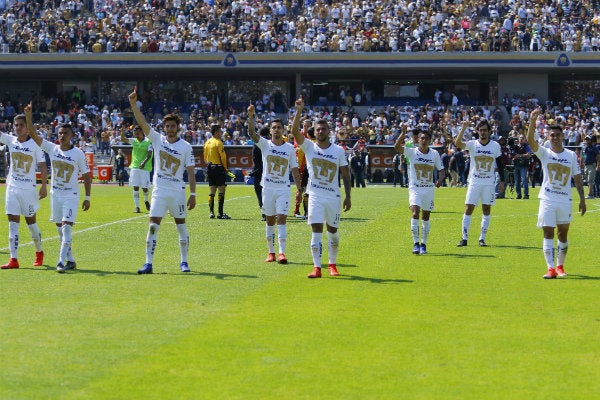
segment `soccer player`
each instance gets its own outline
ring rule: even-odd
[[[190,272],[188,262],[189,236],[186,224],[186,205],[188,210],[192,210],[196,204],[195,162],[192,147],[189,143],[179,137],[180,116],[173,114],[168,114],[163,117],[164,136],[149,126],[144,116],[137,105],[137,87],[133,91],[129,96],[129,101],[137,122],[146,136],[150,139],[155,153],[154,160],[154,186],[150,210],[149,227],[146,242],[146,261],[142,268],[138,270],[138,274],[150,274],[154,271],[152,264],[160,225],[167,211],[173,216],[179,238],[180,258],[180,270],[185,273]],[[186,186],[183,176],[183,170],[187,170],[190,189],[189,197],[186,204]]]
[[[571,180],[574,181],[580,200],[578,209],[583,217],[586,211],[586,205],[581,170],[576,154],[571,150],[564,148],[565,134],[559,125],[550,125],[548,134],[550,144],[549,148],[539,145],[535,138],[536,122],[541,110],[537,108],[531,112],[527,138],[529,145],[542,164],[543,174],[543,181],[538,196],[540,200],[537,226],[543,230],[543,252],[547,267],[547,272],[542,278],[549,279],[566,276],[564,267],[568,246],[567,236],[572,218],[572,193]],[[558,237],[556,263],[555,258],[554,240],[555,230]]]
[[[252,139],[262,152],[262,161],[263,167],[261,184],[263,188],[262,195],[263,204],[262,210],[266,217],[266,236],[269,255],[264,262],[272,262],[276,261],[274,247],[275,223],[277,224],[279,252],[277,258],[277,262],[281,264],[287,264],[285,253],[287,236],[286,221],[290,206],[290,185],[289,172],[291,171],[298,191],[302,190],[294,146],[284,141],[283,137],[284,129],[283,122],[279,119],[275,119],[270,122],[270,141],[260,136],[256,133],[254,124],[255,106],[250,104],[247,110],[248,116],[248,130]]]
[[[310,244],[314,267],[308,278],[321,278],[321,261],[323,225],[326,224],[328,239],[328,268],[331,276],[339,276],[336,265],[339,243],[338,229],[340,218],[340,199],[339,176],[341,172],[345,195],[343,202],[343,210],[348,211],[351,207],[351,193],[350,176],[347,159],[344,150],[339,146],[330,142],[329,126],[326,120],[318,120],[314,125],[315,142],[305,139],[299,130],[300,118],[305,104],[301,96],[295,103],[296,113],[293,120],[292,131],[295,139],[305,153],[309,175],[307,190],[309,194],[308,215],[308,222],[312,229],[311,243]]]
[[[417,143],[413,143],[419,147],[405,148],[404,143],[406,127],[403,127],[403,130],[396,142],[394,147],[397,152],[404,155],[408,161],[409,185],[409,205],[412,213],[411,226],[411,230],[413,238],[413,254],[427,254],[426,244],[430,229],[430,214],[434,207],[434,187],[440,187],[445,177],[445,173],[439,153],[435,150],[429,148],[431,140],[431,134],[418,128],[414,128],[412,132],[413,138],[416,134],[417,138]],[[419,218],[422,217],[422,234],[421,241],[419,241]],[[438,170],[438,179],[434,184],[433,179],[435,170]]]
[[[490,139],[491,126],[487,120],[480,120],[476,127],[479,137],[465,143],[463,139],[464,133],[470,122],[465,120],[459,133],[454,142],[455,146],[460,149],[466,148],[469,152],[470,162],[468,185],[465,204],[465,210],[462,221],[462,240],[458,243],[457,247],[467,246],[472,214],[476,205],[481,201],[482,207],[482,214],[481,229],[479,239],[479,245],[483,247],[487,246],[485,241],[491,218],[491,208],[495,203],[495,188],[496,170],[500,176],[504,176],[504,168],[500,145]],[[499,192],[504,191],[504,182],[499,182]]]
[[[25,108],[25,113],[30,137],[50,156],[52,170],[51,179],[51,219],[56,225],[61,245],[56,269],[58,273],[63,273],[67,270],[76,269],[76,263],[72,253],[72,233],[77,214],[79,199],[79,176],[84,180],[85,197],[81,207],[84,212],[90,209],[91,184],[92,178],[86,161],[84,151],[72,145],[74,134],[72,126],[66,122],[60,125],[58,131],[58,138],[59,144],[55,144],[42,138],[35,130],[32,120],[32,107],[30,102]]]
[[[253,168],[250,174],[253,178],[253,184],[255,193],[262,215],[262,221],[266,221],[266,215],[262,211],[263,206],[262,189],[263,191],[262,183],[263,163],[262,156],[262,152],[255,142],[252,151]],[[259,134],[262,137],[268,139],[270,132],[269,126],[265,125],[260,129]]]
[[[211,219],[215,218],[214,209],[214,198],[218,188],[218,212],[217,219],[231,219],[228,215],[223,212],[226,187],[226,177],[228,172],[227,165],[227,160],[222,139],[222,132],[219,124],[212,124],[211,129],[212,137],[206,141],[203,150],[204,159],[207,166],[207,175],[209,187],[209,216]]]
[[[18,255],[20,216],[24,216],[36,249],[36,255],[32,266],[42,266],[44,255],[42,247],[41,233],[36,220],[36,214],[39,208],[39,200],[47,197],[47,169],[44,154],[37,144],[29,137],[25,115],[21,114],[14,117],[13,123],[16,136],[0,133],[0,143],[5,144],[10,154],[10,166],[6,183],[5,208],[9,224],[9,244],[10,258],[8,262],[0,267],[4,269],[14,269],[19,268]],[[36,189],[36,166],[39,166],[41,177],[41,185],[38,193]]]
[[[136,213],[140,213],[140,202],[139,189],[142,188],[146,210],[150,210],[149,194],[150,178],[150,172],[152,169],[153,149],[149,139],[145,137],[144,133],[139,125],[135,125],[133,132],[135,137],[131,138],[125,137],[125,132],[121,130],[121,140],[125,143],[132,144],[129,184],[133,187],[133,196]]]

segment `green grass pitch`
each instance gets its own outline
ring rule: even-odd
[[[536,227],[537,187],[529,200],[501,199],[493,209],[487,249],[477,246],[481,209],[475,209],[468,248],[457,248],[466,188],[438,188],[426,256],[413,256],[406,189],[376,186],[353,190],[351,211],[344,214],[340,226],[339,278],[306,279],[312,265],[309,249],[310,228],[301,220],[288,219],[287,265],[266,264],[265,230],[251,186],[228,186],[225,210],[233,220],[208,220],[207,186],[198,186],[198,207],[188,214],[191,274],[179,273],[179,247],[172,218],[165,219],[159,232],[153,275],[136,275],[144,260],[147,214],[134,214],[131,188],[97,184],[93,187],[91,210],[79,213],[72,243],[79,270],[56,274],[58,243],[55,227],[48,220],[49,200],[42,200],[38,220],[44,239],[45,267],[31,267],[35,252],[27,228],[21,223],[20,270],[0,270],[0,358],[0,399],[585,399],[600,398],[600,257],[597,246],[600,200],[588,200],[588,215],[573,215],[565,279],[543,280],[542,233]],[[8,260],[6,219],[0,226],[0,262]]]

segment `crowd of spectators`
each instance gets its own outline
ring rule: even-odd
[[[279,52],[456,51],[598,51],[600,43],[600,2],[588,0],[527,1],[511,0],[479,1],[328,0],[238,1],[157,0],[141,1],[109,0],[42,0],[28,1],[0,0],[0,51],[5,53],[130,52]],[[448,140],[465,118],[475,122],[484,117],[492,122],[494,139],[504,136],[514,140],[527,124],[528,113],[534,107],[543,106],[545,116],[539,120],[540,141],[544,139],[545,126],[557,122],[564,126],[568,145],[579,146],[585,137],[599,134],[597,82],[587,81],[566,86],[560,103],[540,103],[534,95],[507,95],[494,107],[471,107],[432,98],[429,104],[419,105],[369,107],[366,112],[356,110],[357,101],[349,95],[337,105],[307,107],[309,117],[330,120],[332,139],[349,151],[368,152],[368,145],[392,145],[403,128],[409,129],[418,126],[433,133],[432,145],[452,150]],[[108,156],[112,145],[119,143],[120,130],[130,130],[133,118],[126,102],[93,100],[76,89],[49,99],[35,94],[32,100],[39,128],[44,136],[53,140],[59,122],[72,122],[79,136],[79,145],[87,151]],[[214,123],[222,124],[226,145],[252,145],[245,124],[245,105],[223,104],[219,96],[207,96],[192,86],[184,109],[166,102],[158,108],[146,106],[162,98],[159,84],[140,95],[148,119],[158,126],[162,115],[169,112],[183,114],[182,137],[195,145],[201,145],[210,137],[209,126]],[[274,110],[284,103],[285,96],[280,93],[249,94],[255,101],[258,126],[277,116]],[[23,101],[4,97],[0,105],[0,130],[10,132],[12,117],[23,110]]]
[[[487,107],[481,106],[471,107],[463,105],[450,106],[434,102],[420,106],[407,106],[389,105],[380,107],[370,106],[360,112],[353,106],[340,105],[329,107],[307,106],[307,117],[313,120],[322,119],[328,120],[331,126],[332,140],[350,150],[356,146],[381,145],[393,145],[404,126],[409,130],[416,127],[433,132],[432,146],[444,146],[450,135],[455,135],[463,120],[470,119],[474,127],[477,120],[484,118],[492,123],[492,140],[503,136],[513,138],[527,126],[529,111],[538,106],[543,107],[544,112],[539,124],[543,136],[545,126],[557,122],[563,124],[568,145],[575,146],[581,144],[587,135],[598,135],[600,131],[599,104],[596,96],[598,81],[574,83],[573,95],[556,104],[550,101],[542,103],[532,95],[506,96],[498,106]],[[131,110],[126,103],[116,104],[98,104],[95,99],[88,103],[75,99],[72,94],[58,98],[47,98],[37,95],[31,99],[35,118],[44,136],[54,140],[58,124],[68,122],[73,125],[77,134],[91,151],[109,154],[111,144],[117,144],[121,130],[130,130],[133,122]],[[159,126],[163,115],[167,113],[181,114],[183,121],[181,128],[182,137],[194,145],[202,145],[210,136],[210,126],[216,122],[224,129],[224,141],[226,145],[247,145],[252,143],[247,132],[245,108],[230,105],[217,109],[210,102],[204,103],[200,102],[189,105],[185,114],[176,106],[157,112],[139,102],[152,124]],[[6,98],[0,105],[0,130],[10,132],[12,117],[22,111],[24,104],[14,104]],[[254,100],[257,107],[256,120],[259,127],[270,120],[280,116],[267,107],[269,96]],[[464,137],[469,138],[470,129]],[[511,116],[507,124],[506,115]]]
[[[289,0],[268,1],[246,0],[30,0],[0,0],[0,50],[5,53],[170,52],[332,52],[465,51],[598,51],[600,46],[600,3],[596,0],[458,0],[454,1],[394,0]]]

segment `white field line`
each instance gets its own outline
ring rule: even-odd
[[[115,221],[78,230],[74,230],[72,234],[76,235],[84,233],[91,231],[105,228],[113,225],[120,224],[132,221],[139,219],[147,219],[149,215],[145,214],[129,218]],[[49,237],[42,237],[42,242],[44,242],[58,239],[60,237],[57,235]],[[234,200],[249,198],[254,196],[241,196],[234,198],[225,200],[225,202],[236,201]],[[33,241],[24,243],[20,243],[19,246],[24,246],[33,245]],[[0,251],[8,251],[10,247],[1,247]],[[208,205],[208,202],[201,204],[204,205]]]

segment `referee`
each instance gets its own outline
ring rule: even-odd
[[[205,143],[203,152],[204,160],[207,165],[207,174],[210,191],[208,200],[210,213],[209,216],[211,219],[215,219],[214,206],[214,200],[215,194],[218,188],[218,212],[217,219],[231,219],[228,215],[223,212],[226,186],[227,164],[226,154],[224,150],[224,145],[222,141],[222,132],[220,124],[211,124],[211,131],[212,137]]]

